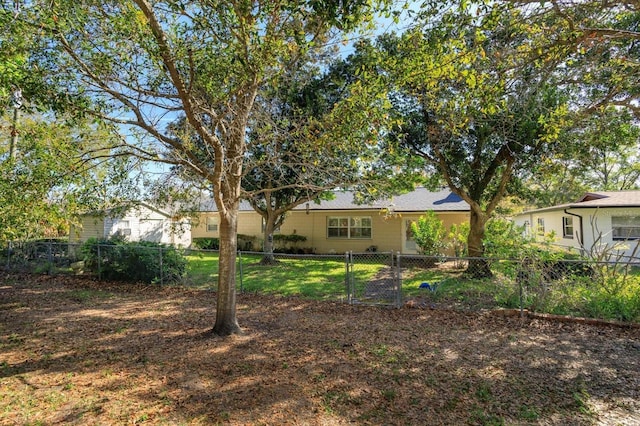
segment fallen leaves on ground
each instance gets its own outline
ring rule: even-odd
[[[592,425],[640,425],[640,338],[638,329],[553,322],[545,320],[496,316],[488,312],[461,312],[441,309],[386,309],[257,294],[238,295],[238,318],[244,334],[222,338],[210,335],[215,316],[215,293],[205,291],[99,282],[84,278],[4,275],[0,278],[0,424],[299,424],[320,425],[349,424]]]

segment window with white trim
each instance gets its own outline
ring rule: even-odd
[[[612,234],[613,240],[635,240],[640,239],[640,216],[612,216]]]
[[[372,222],[371,217],[350,217],[346,216],[344,217],[328,217],[327,222],[327,237],[330,238],[366,239],[370,239],[372,235]]]
[[[563,229],[563,238],[572,239],[574,234],[573,219],[573,217],[568,216],[564,216],[562,217]]]
[[[121,235],[126,236],[130,236],[131,234],[130,220],[120,220],[118,223],[118,233]]]
[[[214,217],[207,217],[206,220],[206,228],[207,232],[218,232],[218,218]]]
[[[543,235],[545,234],[545,225],[544,218],[539,217],[538,219],[537,217],[537,234],[542,236]]]

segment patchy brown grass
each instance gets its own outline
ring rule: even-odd
[[[373,308],[252,294],[239,296],[238,311],[244,335],[221,338],[206,334],[213,324],[215,295],[209,292],[107,284],[61,277],[0,276],[0,424],[236,424],[367,424],[588,425],[593,424],[640,425],[640,341],[639,330],[500,317],[485,313],[465,313],[443,310]]]

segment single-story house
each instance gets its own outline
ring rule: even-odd
[[[417,254],[417,247],[412,237],[411,224],[428,210],[434,210],[448,229],[451,225],[468,222],[470,209],[467,203],[449,190],[443,190],[432,192],[424,188],[418,188],[412,192],[367,204],[355,204],[353,191],[336,191],[334,199],[317,203],[311,201],[301,205],[290,211],[278,232],[285,235],[295,234],[306,237],[306,241],[300,243],[299,247],[309,248],[316,253],[342,253],[350,251],[359,252],[374,250],[383,252],[396,251],[408,254]],[[262,217],[252,209],[248,202],[241,202],[238,220],[238,234],[256,237],[253,249],[261,250],[264,226]],[[218,227],[219,219],[214,201],[208,200],[201,204],[198,223],[193,226],[191,232],[192,238],[219,238]]]
[[[570,249],[600,253],[608,251],[627,257],[635,254],[636,258],[640,257],[640,249],[635,249],[640,241],[640,191],[616,191],[612,192],[588,192],[575,202],[527,211],[515,216],[514,220],[517,225],[525,227],[525,231],[530,235],[543,235],[547,233],[554,232],[557,238],[555,244]]]
[[[70,242],[83,242],[92,237],[99,238],[108,238],[118,235],[124,236],[128,241],[148,241],[187,247],[191,244],[191,229],[190,220],[182,218],[176,218],[170,213],[144,202],[138,202],[135,206],[125,209],[114,209],[101,212],[88,213],[80,217],[80,226],[71,226],[70,235]]]

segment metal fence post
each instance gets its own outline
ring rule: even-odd
[[[524,318],[524,301],[523,288],[523,284],[521,280],[519,283],[519,295],[520,313],[520,317],[523,318]]]
[[[349,282],[349,253],[345,251],[345,287],[347,298],[347,303],[351,304],[351,294]]]
[[[160,284],[162,287],[164,283],[164,279],[163,260],[163,256],[162,252],[163,248],[162,246],[159,246],[159,256],[160,276]]]
[[[516,274],[516,282],[518,285],[518,294],[520,306],[520,318],[524,318],[524,281],[529,279],[529,271],[525,269],[527,264],[524,260],[519,260],[519,266],[518,271]]]
[[[101,256],[101,246],[98,242],[97,247],[97,252],[98,272],[98,279],[101,280],[102,280],[102,270],[101,265],[102,261]]]
[[[52,276],[53,268],[53,257],[52,248],[53,242],[49,241],[48,243],[47,241],[47,246],[48,274]]]
[[[394,274],[396,283],[395,282],[396,294],[396,307],[399,308],[402,306],[402,302],[403,298],[402,293],[402,286],[401,263],[401,253],[397,251],[396,273]]]
[[[240,292],[243,293],[243,268],[242,255],[242,251],[238,251],[238,266],[239,272],[240,288]]]

